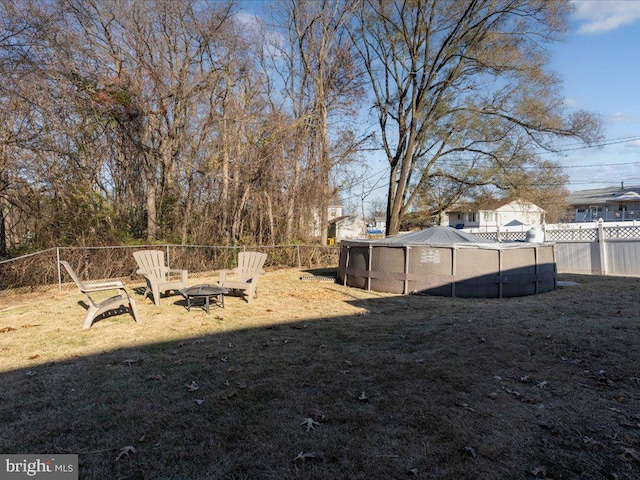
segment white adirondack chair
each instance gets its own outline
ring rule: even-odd
[[[117,281],[98,283],[86,284],[81,281],[67,261],[59,261],[63,266],[76,284],[80,291],[85,294],[90,303],[83,328],[88,330],[98,316],[109,311],[116,311],[125,307],[137,323],[139,321],[138,316],[137,306],[133,298],[131,298],[121,282]],[[110,290],[119,290],[118,294],[99,301],[91,297],[92,293],[108,291]]]
[[[260,275],[265,273],[262,268],[267,258],[267,254],[258,252],[240,252],[238,258],[238,266],[230,270],[219,270],[219,284],[223,287],[235,292],[247,292],[247,302],[251,303],[253,298],[257,298],[257,293],[258,279]]]
[[[171,269],[166,266],[163,252],[159,250],[143,250],[134,252],[133,255],[137,263],[139,268],[136,273],[143,275],[146,280],[147,286],[144,295],[144,299],[151,292],[153,296],[153,300],[156,306],[160,306],[160,292],[164,292],[168,296],[172,290],[180,290],[188,287],[188,270]]]

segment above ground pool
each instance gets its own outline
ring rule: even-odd
[[[449,227],[432,227],[424,230],[378,240],[342,240],[338,272],[339,281],[345,285],[370,290],[402,294],[420,293],[440,296],[496,298],[531,295],[554,290],[556,286],[556,267],[554,243],[516,242],[495,242]]]

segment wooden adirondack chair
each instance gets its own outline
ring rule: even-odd
[[[143,250],[134,252],[133,255],[137,263],[139,268],[136,273],[143,275],[146,280],[147,286],[144,295],[144,299],[151,292],[156,306],[160,306],[160,292],[164,292],[166,296],[173,290],[180,290],[188,287],[188,270],[170,269],[165,264],[164,252],[157,250]]]
[[[231,270],[219,270],[219,284],[223,287],[236,292],[247,292],[247,302],[251,303],[253,298],[257,298],[257,291],[258,279],[261,274],[265,273],[262,269],[267,257],[266,253],[254,252],[240,252],[238,258],[238,266]]]
[[[90,303],[83,328],[88,330],[98,316],[109,311],[116,311],[125,307],[137,323],[139,321],[138,316],[137,306],[133,298],[131,298],[121,282],[117,281],[100,283],[84,284],[78,277],[67,261],[59,261],[63,266],[76,284],[80,291],[85,294]],[[92,293],[108,291],[110,290],[119,290],[118,294],[99,301],[95,300],[91,295]]]

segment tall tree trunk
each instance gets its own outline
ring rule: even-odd
[[[301,171],[300,162],[301,155],[300,140],[296,138],[293,158],[294,164],[293,173],[287,191],[285,221],[285,239],[291,239],[295,237],[294,233],[296,204],[298,200]]]
[[[273,202],[271,196],[268,192],[265,192],[265,197],[267,208],[267,216],[269,224],[269,244],[275,244],[275,238],[276,228],[275,224],[273,206]]]
[[[321,230],[320,243],[325,247],[328,243],[328,232],[329,224],[328,213],[330,200],[329,187],[329,174],[331,169],[331,165],[329,157],[328,144],[328,111],[324,104],[320,106],[319,122],[318,129],[320,133],[319,141],[320,145],[320,197],[321,212],[320,216],[321,224]]]
[[[147,170],[146,175],[147,184],[146,195],[147,223],[147,240],[152,241],[157,240],[157,211],[156,196],[157,190],[156,183],[155,172]]]
[[[5,200],[2,198],[0,198],[0,257],[7,257],[8,255],[7,241],[6,228],[6,222],[4,210],[4,206]]]

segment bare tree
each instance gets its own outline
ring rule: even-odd
[[[441,195],[436,210],[443,210],[470,188],[486,185],[508,186],[528,179],[517,173],[533,165],[539,151],[553,151],[555,139],[570,136],[587,143],[598,138],[600,125],[597,118],[584,112],[567,113],[563,108],[559,78],[545,71],[549,55],[544,44],[557,40],[566,27],[570,5],[568,1],[524,0],[440,0],[412,1],[364,0],[361,6],[358,26],[353,35],[367,69],[382,137],[382,145],[390,165],[387,211],[387,235],[398,234],[400,222],[418,195],[431,188],[438,179],[446,179],[449,190],[447,195]]]
[[[328,207],[334,192],[330,182],[332,168],[337,164],[343,162],[354,152],[357,140],[343,123],[340,133],[336,129],[336,124],[332,122],[332,117],[344,117],[355,114],[354,106],[362,95],[361,83],[353,56],[346,28],[350,21],[353,10],[352,3],[335,0],[312,1],[308,0],[290,0],[284,2],[285,22],[291,25],[292,41],[288,59],[290,67],[289,85],[298,123],[309,137],[308,149],[305,153],[309,158],[309,164],[314,171],[315,198],[320,226],[320,243],[326,246],[328,234]]]
[[[222,3],[218,9],[207,8],[201,11],[197,2],[160,0],[153,2],[74,2],[71,6],[84,36],[89,39],[91,50],[86,56],[105,63],[105,68],[98,75],[96,87],[91,92],[94,101],[106,108],[107,118],[116,122],[137,157],[131,160],[142,163],[147,221],[147,238],[157,238],[160,220],[171,204],[177,185],[194,166],[197,152],[188,147],[201,140],[203,131],[211,133],[210,109],[216,107],[209,102],[212,92],[219,92],[223,81],[223,66],[219,63],[224,54],[219,52],[229,20],[230,8]]]

